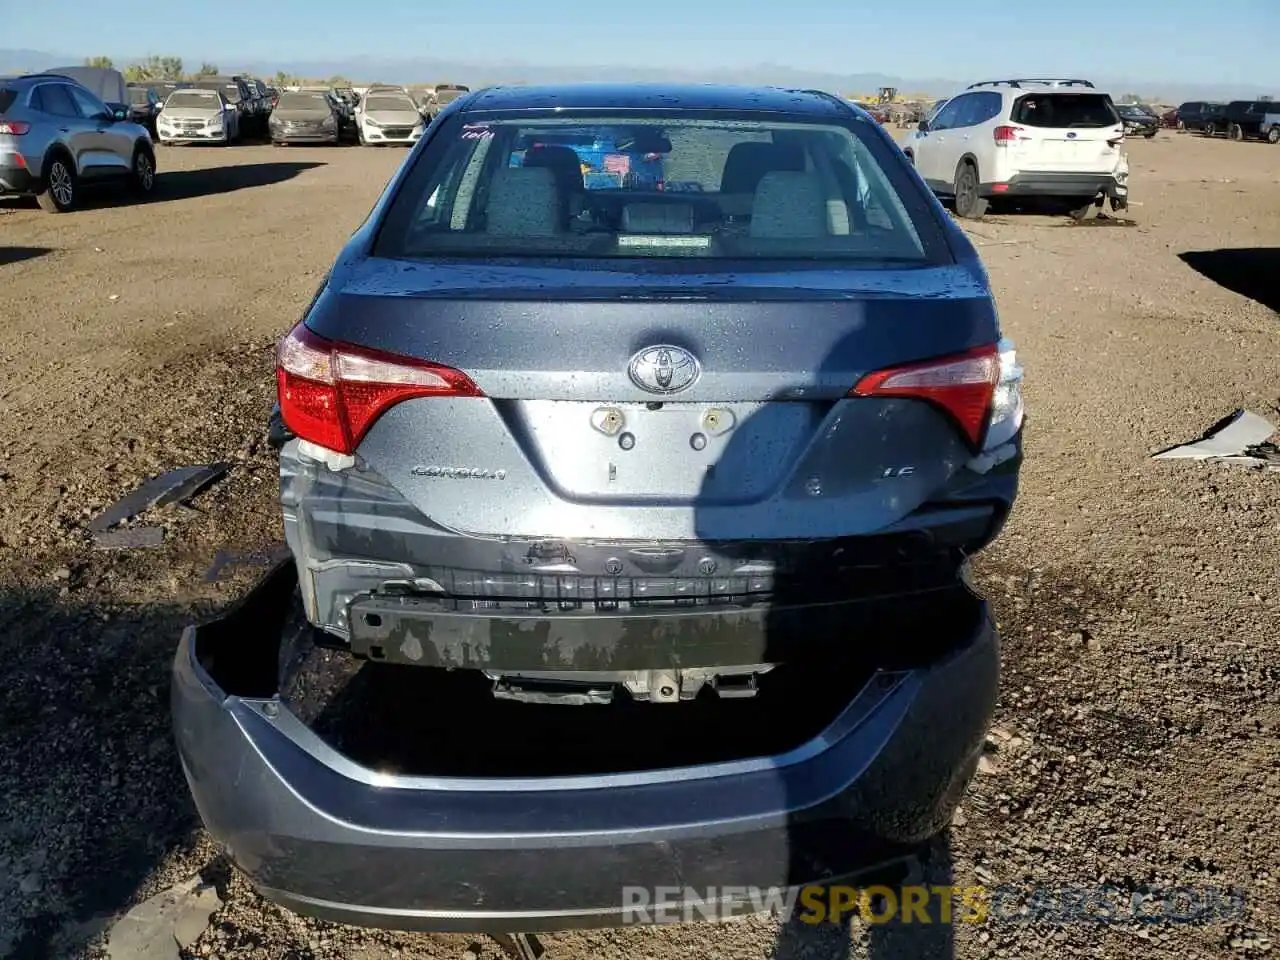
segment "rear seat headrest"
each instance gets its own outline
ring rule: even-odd
[[[546,168],[553,171],[560,189],[570,195],[584,191],[584,181],[580,159],[577,153],[569,147],[558,145],[545,145],[531,148],[525,151],[522,165],[526,168]]]
[[[502,168],[497,172],[491,186],[486,209],[486,232],[492,235],[507,236],[550,236],[561,232],[562,216],[562,205],[553,171],[547,168]]]
[[[790,171],[774,171],[764,174],[756,191],[751,215],[750,234],[754,238],[777,239],[811,239],[829,236],[827,205],[819,178],[816,174]]]
[[[734,145],[730,150],[725,162],[721,180],[720,192],[726,194],[751,193],[756,190],[763,176],[770,171],[803,171],[805,167],[803,152],[797,147],[766,142],[742,142]]]

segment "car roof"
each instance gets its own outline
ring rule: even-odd
[[[817,91],[746,85],[658,83],[594,83],[500,86],[486,88],[467,96],[463,102],[465,111],[580,109],[648,109],[726,110],[752,112],[776,112],[826,117],[847,116],[854,109],[833,95]]]

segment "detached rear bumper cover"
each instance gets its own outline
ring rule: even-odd
[[[924,667],[879,672],[820,736],[782,756],[643,773],[517,780],[404,777],[361,768],[327,746],[274,698],[275,638],[262,635],[282,624],[297,581],[293,565],[280,565],[241,604],[218,620],[185,630],[174,664],[172,708],[179,752],[195,801],[206,826],[265,896],[304,914],[369,926],[463,931],[560,929],[622,922],[626,918],[622,887],[794,886],[855,875],[893,861],[944,827],[972,773],[998,690],[998,641],[986,603],[973,600],[973,617],[946,654]],[[228,676],[256,697],[228,695],[211,675]]]

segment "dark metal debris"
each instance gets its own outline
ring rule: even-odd
[[[161,546],[164,541],[164,530],[158,527],[139,527],[107,531],[95,532],[94,539],[96,549],[107,550],[128,549]]]
[[[269,548],[241,553],[229,550],[222,550],[218,552],[205,576],[205,582],[216,582],[222,579],[227,568],[244,565],[261,566],[272,566],[291,556],[288,546],[282,542]]]
[[[163,506],[171,503],[185,501],[222,476],[231,467],[227,462],[208,465],[179,468],[149,479],[139,487],[117,501],[88,523],[88,531],[95,533],[102,532],[154,506]]]

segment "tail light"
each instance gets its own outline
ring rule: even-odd
[[[11,135],[25,135],[30,129],[30,123],[23,121],[0,121],[0,135],[8,134]]]
[[[1007,146],[1017,141],[1024,130],[1018,126],[1004,125],[1000,125],[995,128],[993,132],[994,139],[996,146]]]
[[[864,376],[850,392],[850,396],[867,397],[906,397],[930,402],[943,410],[955,421],[974,448],[980,447],[993,423],[1007,424],[1011,416],[1016,416],[1018,427],[1021,421],[1021,369],[1017,367],[1012,344],[1003,340],[999,345],[992,344],[929,361],[880,370]],[[1005,386],[1006,365],[1009,376],[1017,379],[1001,396],[999,409],[995,403],[999,389]],[[1018,406],[1016,411],[1008,409],[1013,402]],[[1016,426],[1005,439],[1016,433]]]
[[[406,400],[425,397],[479,397],[484,395],[469,377],[459,371],[440,365],[320,338],[300,323],[281,341],[277,353],[277,385],[281,414],[287,427],[300,438],[341,454],[352,454],[371,425],[390,407]]]

